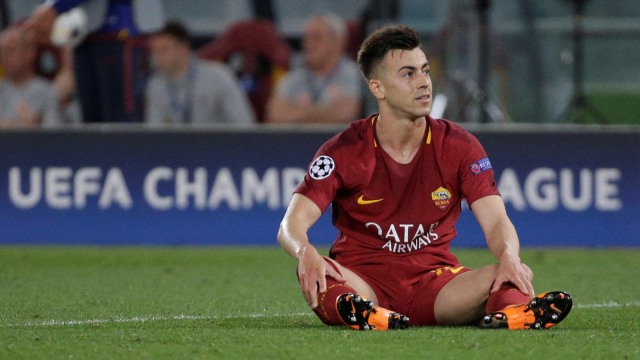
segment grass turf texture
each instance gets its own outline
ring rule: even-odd
[[[0,247],[0,359],[103,358],[190,358],[329,359],[344,356],[358,359],[373,358],[512,359],[516,358],[611,359],[640,359],[640,271],[637,265],[640,250],[590,250],[556,249],[524,250],[522,258],[534,269],[536,291],[567,290],[574,296],[574,310],[564,322],[548,331],[524,331],[482,330],[472,327],[411,328],[404,331],[378,332],[355,332],[342,327],[325,327],[307,307],[299,291],[294,274],[295,262],[277,248],[118,248]],[[455,250],[464,265],[478,267],[493,261],[487,250]]]

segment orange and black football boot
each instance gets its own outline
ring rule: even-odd
[[[409,325],[409,319],[408,317],[381,307],[375,306],[373,302],[367,300],[358,294],[346,293],[338,297],[336,304],[339,312],[344,322],[351,328],[355,330],[377,330],[382,331],[392,329],[406,329]]]
[[[565,318],[569,313],[572,307],[572,299],[569,293],[561,291],[554,291],[541,294],[537,296],[525,304],[509,306],[501,311],[485,315],[480,324],[480,328],[508,328],[509,330],[532,329],[547,329],[553,327]]]

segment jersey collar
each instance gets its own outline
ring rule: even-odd
[[[372,116],[371,117],[371,123],[373,134],[373,140],[374,148],[378,147],[377,139],[376,126],[376,122],[378,121],[379,115],[380,114],[376,114]],[[432,141],[432,133],[430,123],[430,118],[428,115],[426,118],[428,125],[428,129],[427,133],[425,137],[425,144],[430,145]]]

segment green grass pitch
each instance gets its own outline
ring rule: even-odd
[[[294,274],[295,262],[277,247],[254,248],[58,247],[22,247],[2,246],[0,252],[0,359],[335,359],[340,357],[354,359],[518,359],[522,358],[567,359],[640,359],[640,249],[525,249],[521,257],[536,272],[535,291],[566,290],[574,296],[574,307],[569,317],[559,325],[547,331],[524,331],[482,330],[472,327],[411,328],[403,331],[377,332],[359,332],[340,327],[325,327],[307,307],[300,293]],[[478,267],[493,261],[487,250],[459,249],[455,251],[464,265]]]

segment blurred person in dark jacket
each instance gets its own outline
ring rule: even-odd
[[[140,122],[142,118],[145,81],[144,35],[160,30],[164,22],[163,6],[160,0],[49,0],[37,7],[26,23],[27,30],[33,31],[42,42],[49,42],[54,24],[60,15],[79,8],[86,14],[87,35],[74,50],[74,71],[76,75],[78,94],[82,110],[82,117],[85,122]]]

